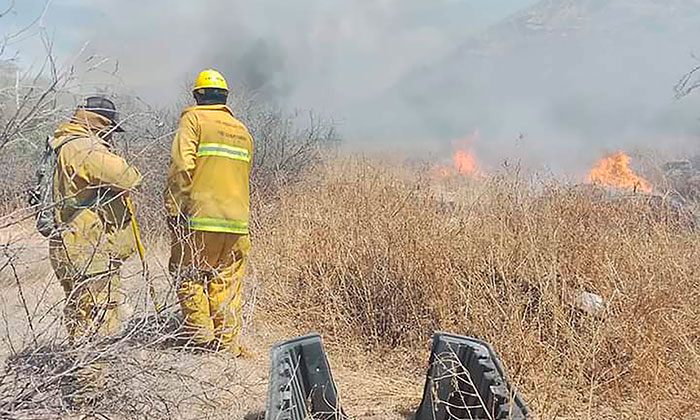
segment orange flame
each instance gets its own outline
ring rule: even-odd
[[[452,158],[452,165],[441,165],[433,167],[431,173],[433,179],[438,180],[450,179],[459,175],[465,175],[471,178],[479,179],[484,178],[484,174],[481,169],[477,158],[471,146],[478,141],[479,135],[478,131],[461,138],[452,141],[452,147],[454,151]]]
[[[636,192],[651,193],[653,189],[650,183],[636,174],[630,167],[630,157],[620,150],[613,154],[601,159],[590,172],[587,181],[611,188],[631,190]]]
[[[453,155],[453,164],[458,174],[466,175],[471,178],[483,178],[484,175],[482,171],[478,160],[473,150],[473,145],[480,142],[480,134],[478,129],[462,138],[456,139],[452,141],[452,146],[455,151]]]
[[[457,150],[454,155],[453,158],[454,163],[457,170],[460,174],[464,174],[473,177],[479,176],[480,173],[478,165],[477,160],[473,152],[469,151],[461,150]]]

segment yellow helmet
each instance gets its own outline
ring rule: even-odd
[[[201,72],[197,78],[194,86],[193,91],[203,88],[215,88],[222,89],[228,91],[229,89],[226,81],[222,75],[217,71],[212,69],[208,69]]]

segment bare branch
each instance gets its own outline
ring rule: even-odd
[[[697,75],[700,74],[700,64],[692,69],[687,73],[681,77],[674,87],[675,97],[676,99],[680,99],[688,95],[693,91],[698,88],[700,88],[700,77]],[[696,61],[700,61],[694,54],[692,56]]]
[[[5,10],[0,12],[0,19],[2,18],[13,10],[16,4],[16,0],[11,0],[9,5]]]

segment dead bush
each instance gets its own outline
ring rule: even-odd
[[[305,181],[283,191],[281,199],[260,223],[260,233],[256,236],[254,265],[258,277],[264,282],[266,315],[298,331],[319,330],[337,344],[359,346],[380,352],[397,346],[411,353],[422,348],[435,329],[480,337],[493,343],[536,412],[547,418],[584,412],[649,413],[662,417],[683,417],[700,411],[700,364],[694,356],[700,349],[700,289],[697,276],[700,246],[695,233],[654,214],[659,208],[648,200],[608,200],[554,183],[541,184],[506,172],[478,182],[467,179],[452,185],[448,195],[435,188],[433,181],[405,167],[361,158],[330,161],[308,175]],[[583,290],[601,294],[606,304],[603,316],[590,316],[576,309],[572,299]]]

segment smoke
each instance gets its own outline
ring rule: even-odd
[[[119,75],[125,85],[142,94],[149,102],[167,103],[177,96],[173,93],[204,67],[214,67],[224,72],[231,82],[254,89],[267,98],[292,107],[321,109],[333,113],[344,109],[346,103],[367,98],[393,85],[405,74],[446,54],[466,37],[530,0],[517,0],[514,6],[504,7],[501,0],[487,7],[478,5],[479,1],[445,0],[426,2],[419,0],[343,0],[330,2],[325,0],[271,0],[245,1],[199,0],[195,2],[173,2],[169,0],[136,1],[82,0],[53,0],[46,25],[55,29],[58,45],[66,53],[89,41],[89,52],[114,58],[119,61]],[[17,6],[26,17],[43,2],[39,0],[28,0]]]
[[[88,53],[112,57],[119,80],[118,87],[157,105],[175,102],[200,70],[209,66],[221,70],[231,83],[256,91],[260,97],[284,107],[315,110],[342,122],[341,131],[349,147],[418,149],[422,154],[451,155],[452,141],[478,131],[481,137],[474,151],[493,167],[508,159],[519,159],[557,169],[586,168],[605,151],[645,147],[677,149],[697,141],[699,94],[682,101],[673,101],[673,84],[695,63],[690,54],[700,47],[700,2],[696,0],[543,0],[439,0],[428,2],[421,0],[283,0],[174,2],[170,0],[53,0],[46,25],[54,30],[58,51],[67,54],[89,41]],[[24,17],[43,2],[28,0],[17,6]]]
[[[700,129],[698,118],[699,95],[675,101],[673,87],[684,72],[698,63],[690,54],[700,46],[700,3],[696,0],[674,0],[662,3],[649,0],[545,0],[464,42],[450,55],[421,70],[412,72],[376,101],[382,109],[381,120],[367,118],[372,109],[353,117],[359,121],[373,121],[368,127],[358,127],[357,138],[370,138],[370,143],[385,139],[401,142],[420,142],[429,150],[437,144],[447,149],[448,143],[433,140],[458,138],[479,130],[481,140],[474,148],[493,167],[507,160],[516,160],[561,172],[582,174],[604,153],[620,149],[644,152],[649,149],[680,153],[697,152]],[[403,126],[402,134],[394,130],[395,126]]]

